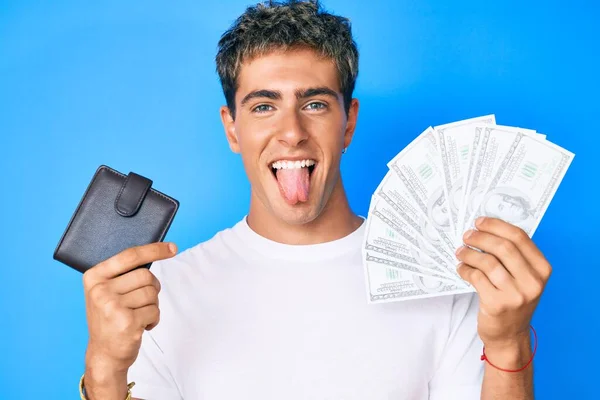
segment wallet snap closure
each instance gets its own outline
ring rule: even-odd
[[[120,191],[115,201],[115,209],[118,214],[125,217],[131,217],[137,213],[148,191],[152,185],[152,181],[147,178],[132,172],[130,172],[122,186]]]

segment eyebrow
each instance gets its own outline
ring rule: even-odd
[[[277,91],[263,89],[261,90],[256,90],[251,92],[244,97],[241,102],[241,106],[243,106],[251,100],[257,98],[267,98],[273,100],[280,100],[282,97],[281,92]]]
[[[330,88],[324,86],[322,87],[318,87],[303,89],[299,89],[295,91],[295,95],[298,100],[319,95],[324,95],[332,97],[336,99],[339,97],[336,92]],[[243,106],[251,100],[258,98],[267,98],[273,100],[279,100],[283,97],[280,91],[262,89],[260,90],[256,90],[251,92],[244,97],[241,102],[241,106]]]
[[[338,98],[337,93],[333,90],[327,87],[319,87],[304,89],[300,89],[295,91],[296,98],[301,99],[315,96],[320,95],[324,95],[332,97],[336,99]]]

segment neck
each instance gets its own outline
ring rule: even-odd
[[[340,177],[332,192],[330,197],[323,209],[316,218],[304,223],[296,224],[288,223],[272,214],[256,196],[252,193],[247,221],[250,228],[260,235],[270,240],[286,244],[307,245],[328,242],[342,238],[357,230],[364,220],[352,212]]]

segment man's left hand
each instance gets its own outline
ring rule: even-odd
[[[499,219],[486,217],[478,219],[475,225],[477,230],[467,231],[463,237],[464,244],[483,251],[477,251],[465,246],[458,249],[457,257],[461,262],[458,268],[458,273],[462,278],[472,284],[479,294],[480,308],[478,319],[478,333],[486,347],[501,348],[509,348],[529,337],[529,328],[532,316],[551,273],[552,268],[541,252],[526,233],[521,229]]]

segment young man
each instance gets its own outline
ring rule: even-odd
[[[88,399],[125,400],[130,380],[134,399],[446,399],[532,399],[532,365],[519,372],[502,372],[480,359],[483,344],[490,362],[505,369],[520,369],[531,357],[529,322],[551,268],[529,238],[516,227],[495,219],[485,219],[464,242],[486,252],[462,248],[458,253],[461,260],[460,275],[476,287],[478,295],[462,295],[378,305],[366,304],[361,252],[364,219],[354,214],[349,206],[340,174],[340,159],[353,138],[359,105],[352,95],[358,68],[358,55],[347,19],[325,13],[314,3],[294,2],[282,5],[260,5],[248,9],[222,38],[216,64],[228,105],[220,111],[230,149],[241,155],[252,189],[249,213],[238,224],[179,254],[165,242],[128,250],[92,268],[84,276],[89,334],[83,385]],[[151,271],[131,268],[153,260]]]

